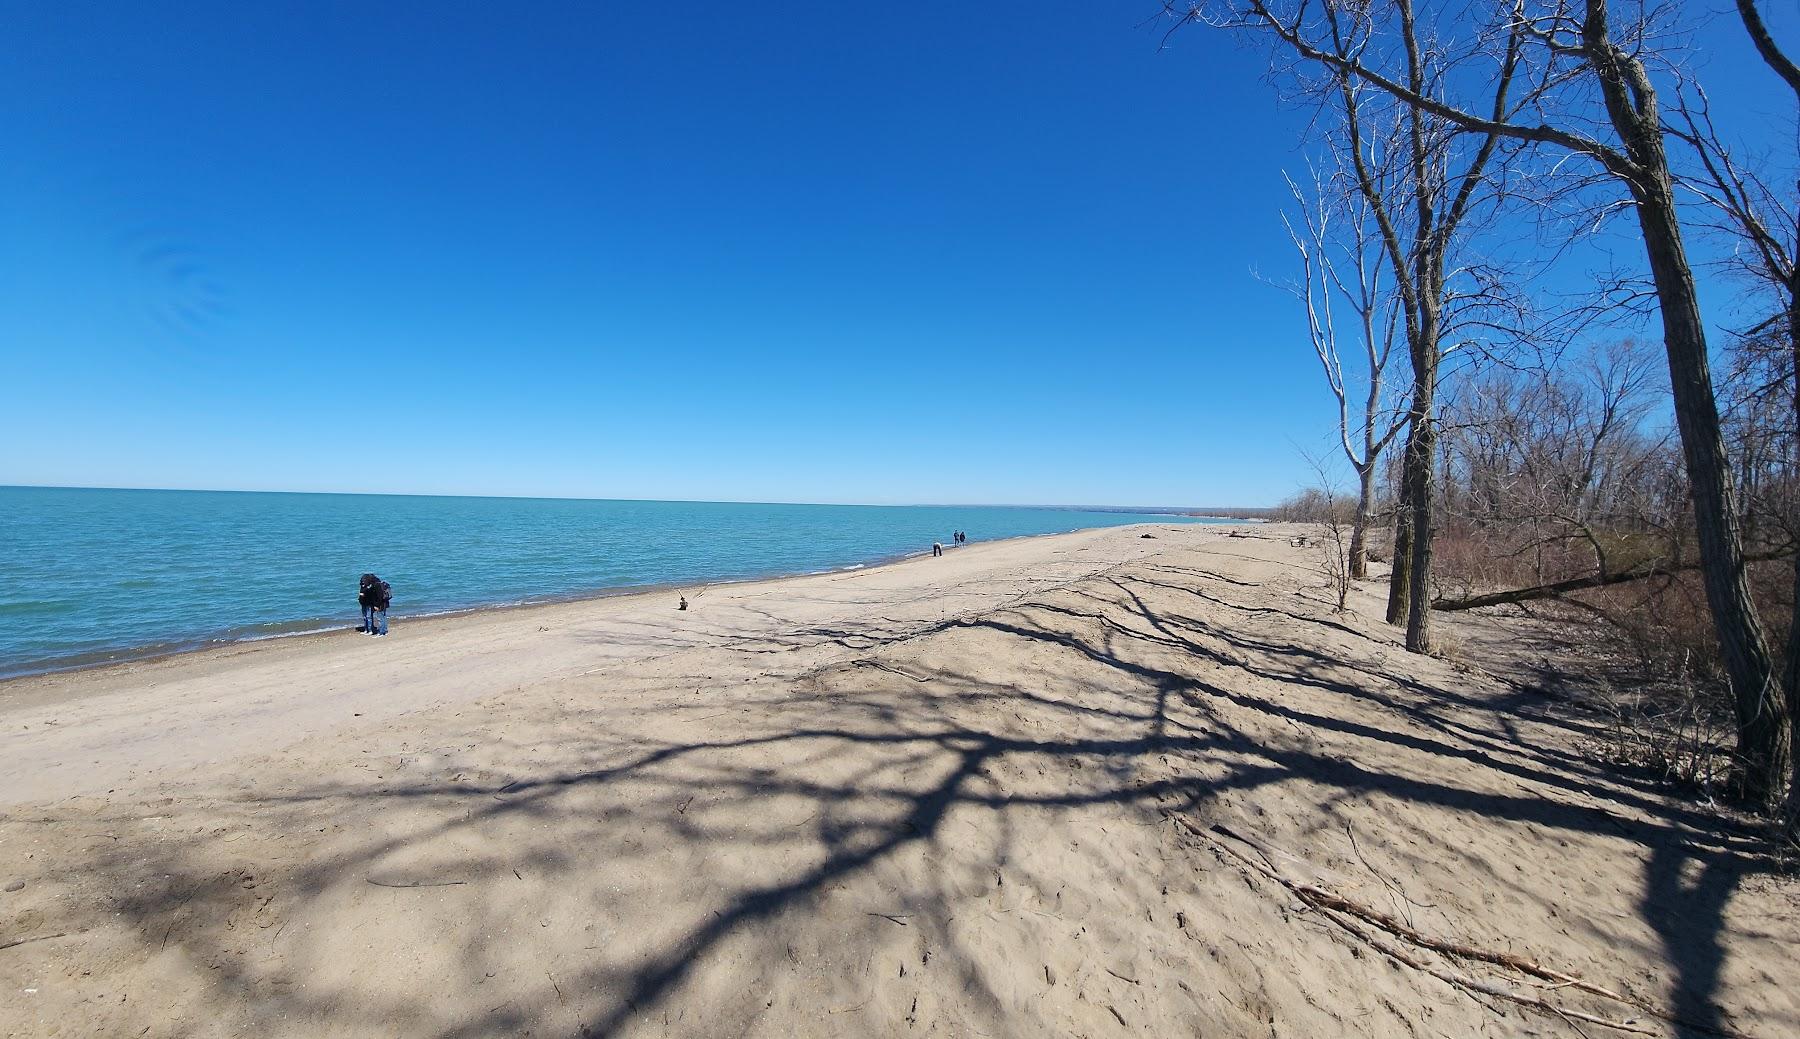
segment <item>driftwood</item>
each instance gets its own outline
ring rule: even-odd
[[[1180,815],[1170,814],[1170,818],[1214,847],[1287,889],[1326,919],[1386,956],[1465,991],[1493,997],[1573,1022],[1579,1021],[1634,1035],[1660,1035],[1629,1021],[1611,1020],[1555,1004],[1541,997],[1426,961],[1378,932],[1400,939],[1412,947],[1435,952],[1449,958],[1488,963],[1552,983],[1554,989],[1576,988],[1686,1029],[1733,1039],[1746,1039],[1741,1034],[1684,1020],[1640,1000],[1513,954],[1488,950],[1429,936],[1383,912],[1368,907],[1322,887],[1289,878],[1267,861],[1258,861],[1220,838],[1225,837],[1253,848],[1266,857],[1272,847],[1218,824],[1204,830]],[[1304,862],[1287,852],[1279,855]]]
[[[1559,597],[1571,592],[1632,582],[1665,575],[1699,569],[1699,562],[1678,563],[1668,560],[1654,560],[1612,573],[1598,573],[1526,588],[1487,593],[1454,599],[1433,599],[1432,609],[1442,611],[1457,611]],[[1743,557],[1745,562],[1760,562],[1791,558],[1794,553],[1790,550],[1770,552],[1748,553]]]
[[[68,932],[58,932],[51,934],[46,934],[33,937],[8,941],[0,944],[0,951],[5,950],[39,941],[48,940],[67,936]]]

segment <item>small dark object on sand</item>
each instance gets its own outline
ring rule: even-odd
[[[1156,535],[1148,533],[1140,534],[1140,538],[1145,539],[1155,539]]]

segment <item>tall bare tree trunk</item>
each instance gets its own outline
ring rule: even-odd
[[[1354,580],[1366,579],[1368,559],[1366,540],[1372,517],[1375,480],[1375,467],[1371,463],[1358,468],[1359,486],[1358,497],[1349,546],[1349,576]]]
[[[1785,704],[1777,695],[1768,648],[1748,586],[1739,517],[1710,370],[1706,340],[1694,282],[1679,226],[1665,160],[1631,186],[1659,299],[1676,416],[1684,450],[1692,496],[1703,583],[1736,707],[1739,765],[1737,781],[1742,795],[1756,804],[1766,804],[1785,776],[1788,741]],[[1648,140],[1625,138],[1634,151],[1651,150],[1662,159],[1662,137],[1658,129]]]
[[[1740,522],[1711,376],[1703,321],[1679,223],[1655,89],[1642,64],[1611,40],[1606,0],[1587,0],[1582,37],[1612,124],[1633,167],[1622,178],[1631,191],[1658,297],[1676,415],[1685,455],[1694,510],[1702,578],[1736,708],[1738,735],[1737,787],[1744,799],[1766,806],[1787,774],[1788,725],[1765,639],[1747,584]]]
[[[1794,579],[1795,607],[1789,630],[1786,664],[1783,675],[1784,699],[1790,726],[1788,751],[1792,770],[1786,807],[1786,826],[1790,837],[1800,837],[1800,556],[1796,556]],[[1800,422],[1800,258],[1796,258],[1788,277],[1788,330],[1794,362],[1794,419]],[[1800,472],[1800,430],[1796,430],[1792,448],[1796,470]],[[1800,243],[1800,228],[1796,228],[1796,243]]]
[[[1414,351],[1414,377],[1409,431],[1403,462],[1403,487],[1409,503],[1408,513],[1410,524],[1407,602],[1405,613],[1407,650],[1422,653],[1431,652],[1432,609],[1430,587],[1435,518],[1434,469],[1436,458],[1435,392],[1438,378],[1438,355],[1435,307],[1427,307],[1421,344],[1426,349]]]
[[[1767,644],[1748,586],[1739,517],[1710,372],[1706,342],[1694,284],[1675,215],[1673,193],[1665,176],[1634,194],[1660,303],[1676,413],[1690,480],[1703,582],[1736,708],[1740,793],[1752,803],[1766,804],[1784,777],[1789,738],[1784,700],[1778,697]]]
[[[1386,618],[1387,624],[1399,626],[1407,621],[1411,585],[1412,537],[1411,510],[1403,478],[1397,501],[1392,563]]]
[[[1786,812],[1788,833],[1800,838],[1800,557],[1796,557],[1794,583],[1796,606],[1789,630],[1786,665],[1783,674],[1784,700],[1790,725],[1788,749],[1792,766]],[[1788,86],[1800,104],[1800,67],[1775,43],[1753,0],[1737,0],[1740,19],[1762,59]],[[1785,277],[1789,346],[1794,362],[1794,410],[1790,420],[1800,422],[1800,257],[1790,252]],[[1793,463],[1800,470],[1800,429],[1796,429],[1792,443]],[[1795,226],[1794,249],[1800,249],[1800,226]],[[1800,184],[1796,184],[1796,194],[1800,197]]]

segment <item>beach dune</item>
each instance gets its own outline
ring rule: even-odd
[[[713,587],[680,613],[670,592],[407,622],[383,642],[342,632],[0,683],[0,1033],[11,1035],[285,1036],[1546,1035],[1596,1017],[1660,1036],[1706,1028],[1772,1037],[1800,1033],[1795,891],[1745,837],[1588,753],[1599,723],[1543,683],[1551,632],[1499,617],[1453,619],[1454,659],[1406,655],[1364,591],[1349,614],[1332,613],[1308,549],[1290,546],[1284,529],[1142,525],[985,545],[862,571]],[[1430,939],[1528,958],[1610,990],[1614,997],[1442,953]],[[1322,890],[1402,924],[1420,941],[1307,900]],[[1557,1006],[1532,1008],[1454,983],[1461,976]]]

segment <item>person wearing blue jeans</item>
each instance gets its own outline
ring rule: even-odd
[[[357,600],[362,613],[362,622],[357,631],[361,633],[374,633],[375,592],[379,584],[379,579],[374,573],[364,573],[360,579]]]
[[[387,613],[391,600],[391,586],[386,582],[378,579],[371,593],[373,634],[377,636],[386,636],[388,632]]]
[[[384,637],[387,633],[387,610],[391,601],[391,586],[373,573],[365,573],[362,577],[359,586],[358,602],[362,610],[363,622],[357,631]]]

